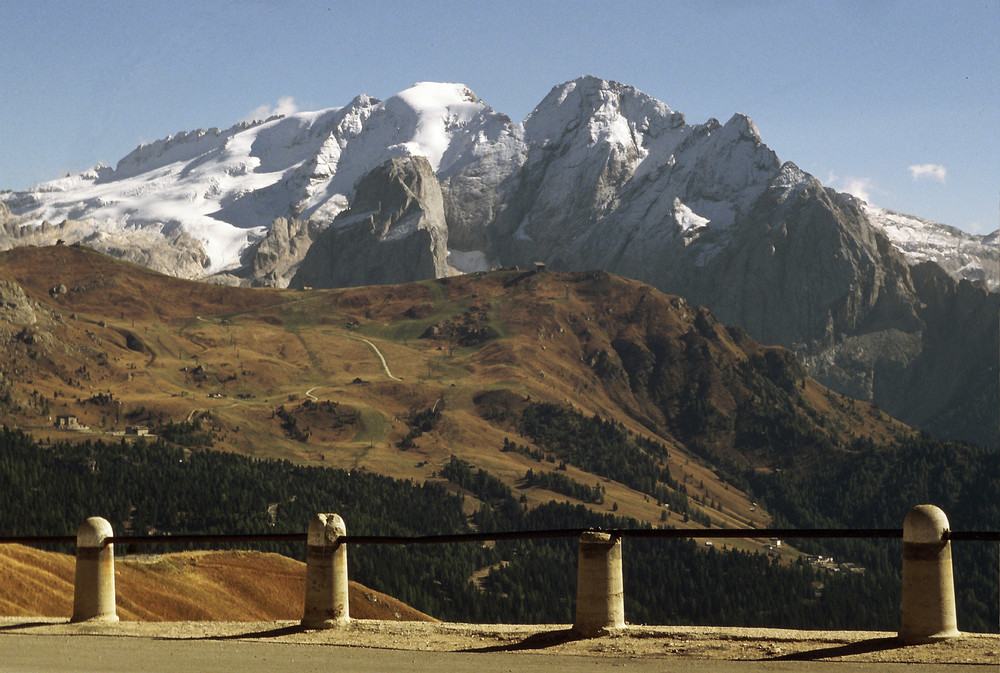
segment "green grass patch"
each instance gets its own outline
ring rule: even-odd
[[[441,284],[437,279],[429,279],[417,283],[428,289],[431,295],[431,299],[436,307],[447,301],[444,289]]]
[[[456,349],[451,356],[446,355],[447,351],[442,351],[443,355],[432,356],[418,376],[418,379],[431,381],[448,379],[449,380],[464,379],[470,375],[464,364],[464,360],[460,356],[460,350],[475,351],[474,347],[469,349]]]
[[[289,302],[276,308],[275,312],[281,319],[286,330],[297,334],[300,330],[315,328],[319,325],[328,325],[330,320],[343,316],[323,294],[304,298]]]
[[[524,395],[528,395],[529,391],[522,381],[515,379],[505,379],[486,383],[481,386],[481,390],[507,390]]]
[[[511,336],[510,328],[507,322],[497,316],[491,311],[488,314],[487,325],[494,330],[499,335],[498,338],[505,339]]]
[[[284,308],[279,314],[283,322],[283,327],[290,333],[297,334],[304,329],[311,329],[317,327],[317,320],[320,314],[306,307],[299,305]]]
[[[397,343],[406,343],[419,339],[429,327],[435,324],[444,322],[461,315],[467,311],[471,303],[471,299],[466,298],[453,302],[448,302],[441,305],[435,304],[435,310],[426,317],[402,320],[391,323],[370,323],[359,326],[355,331],[360,334],[369,337],[373,337]]]
[[[355,442],[371,443],[377,440],[382,440],[389,432],[391,428],[391,424],[382,413],[375,409],[367,407],[360,407],[358,410],[360,414],[360,429],[351,440]]]
[[[443,315],[435,314],[426,318],[415,320],[407,320],[388,324],[376,323],[369,323],[358,327],[355,332],[363,336],[375,338],[396,343],[405,343],[418,340],[428,327],[444,319]]]

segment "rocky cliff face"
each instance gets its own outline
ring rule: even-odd
[[[906,368],[879,372],[874,397],[888,412],[941,436],[954,437],[996,449],[998,442],[997,418],[1000,407],[1000,375],[998,321],[1000,314],[1000,295],[968,281],[956,281],[935,264],[927,262],[912,267],[912,279],[920,302],[918,314],[924,325],[919,354]]]
[[[525,160],[505,182],[505,206],[486,227],[488,256],[495,265],[524,265],[539,259],[560,270],[604,269],[642,281],[710,308],[722,321],[745,328],[756,340],[794,348],[812,375],[837,390],[883,405],[906,422],[979,443],[995,443],[997,421],[986,409],[996,396],[997,376],[971,374],[996,370],[996,326],[965,326],[972,315],[957,308],[964,294],[953,277],[940,275],[941,301],[929,302],[918,291],[904,252],[870,221],[866,204],[828,189],[790,162],[782,165],[762,141],[750,119],[737,114],[725,124],[686,125],[682,116],[628,87],[586,78],[555,88],[524,123]],[[978,335],[966,341],[963,367],[937,355],[953,347],[936,326],[948,325]],[[981,420],[967,424],[935,419],[957,419],[956,408]],[[451,199],[464,200],[459,189],[453,189]],[[959,313],[964,320],[943,317]]]
[[[277,218],[274,222],[264,238],[248,251],[245,263],[254,286],[287,287],[313,243],[324,227],[314,220],[298,220],[294,218]]]
[[[141,265],[161,273],[186,277],[202,275],[210,261],[201,242],[178,226],[165,226],[137,229],[124,225],[111,223],[101,227],[91,220],[64,220],[56,225],[46,220],[39,224],[33,224],[13,215],[0,203],[6,212],[0,212],[0,238],[4,248],[51,245],[61,241],[67,244],[79,243],[105,254]]]
[[[786,165],[733,234],[731,240],[701,267],[676,266],[663,273],[659,283],[671,285],[695,302],[710,306],[722,321],[744,327],[753,337],[767,343],[780,343],[798,351],[814,376],[861,399],[874,400],[874,374],[884,360],[906,363],[919,352],[922,324],[916,314],[918,303],[905,261],[877,231],[868,226],[855,208],[791,165]]]
[[[289,286],[321,288],[400,283],[450,275],[447,263],[447,229],[440,186],[426,158],[422,157],[392,159],[374,169],[359,182],[352,207],[337,216],[309,249]]]
[[[0,321],[14,325],[34,325],[37,319],[31,303],[20,286],[9,281],[0,281]]]

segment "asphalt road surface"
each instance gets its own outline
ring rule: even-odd
[[[69,636],[41,635],[0,631],[0,671],[7,673],[123,673],[234,672],[303,673],[336,671],[350,673],[395,671],[465,673],[505,673],[512,672],[579,673],[583,671],[612,671],[700,673],[716,672],[801,671],[818,673],[895,672],[921,673],[925,672],[970,671],[969,665],[954,664],[888,663],[831,661],[743,661],[697,660],[663,656],[633,658],[503,652],[434,652],[365,648],[334,645],[252,641],[212,637],[202,640],[79,634]]]

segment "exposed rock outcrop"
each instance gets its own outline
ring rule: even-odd
[[[43,246],[61,243],[70,244],[79,243],[105,254],[141,265],[164,274],[185,277],[203,277],[209,258],[202,243],[176,225],[160,225],[155,227],[135,228],[120,224],[68,219],[56,225],[46,220],[38,224],[26,224],[23,218],[11,215],[4,206],[6,213],[0,212],[0,247],[7,249],[23,246]]]
[[[7,281],[0,281],[0,322],[9,323],[13,325],[33,325],[38,321],[31,302],[20,286],[15,283]]]
[[[450,275],[447,263],[447,231],[440,185],[425,157],[405,157],[388,160],[359,181],[352,207],[336,217],[327,229],[317,237],[290,283],[292,287],[335,287],[400,283]]]
[[[246,257],[245,265],[248,269],[253,286],[287,287],[312,244],[324,227],[312,220],[300,220],[292,218],[276,218],[264,239],[251,248]]]

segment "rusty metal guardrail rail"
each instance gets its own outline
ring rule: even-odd
[[[753,529],[600,529],[613,538],[658,539],[755,538],[808,539],[903,539],[903,529],[810,529],[788,528]],[[414,544],[443,544],[537,539],[574,538],[594,529],[575,528],[481,533],[468,533],[413,536],[347,535],[338,538],[338,543],[363,545],[372,544],[407,545]],[[307,533],[267,533],[263,534],[169,534],[140,536],[128,535],[105,538],[105,544],[129,544],[136,545],[265,542],[303,542],[307,540]],[[0,544],[46,545],[51,544],[75,544],[77,536],[0,536]],[[945,531],[943,540],[1000,542],[1000,531]]]
[[[343,519],[337,514],[315,514],[309,525],[308,533],[115,535],[108,520],[93,516],[82,523],[76,536],[0,536],[0,545],[13,543],[33,545],[76,543],[77,553],[73,621],[117,621],[114,584],[114,545],[196,544],[266,542],[307,542],[305,609],[302,624],[308,628],[334,628],[349,622],[347,567],[347,545],[398,545],[466,543],[555,538],[578,538],[579,546],[575,632],[587,636],[625,627],[622,552],[622,539],[763,538],[782,539],[853,538],[902,540],[903,565],[900,638],[916,641],[957,637],[958,633],[951,562],[950,541],[977,541],[1000,542],[1000,531],[951,531],[945,513],[931,505],[918,505],[908,513],[902,529],[812,529],[782,528],[717,529],[633,528],[598,530],[584,528],[486,532],[414,536],[348,535]]]

